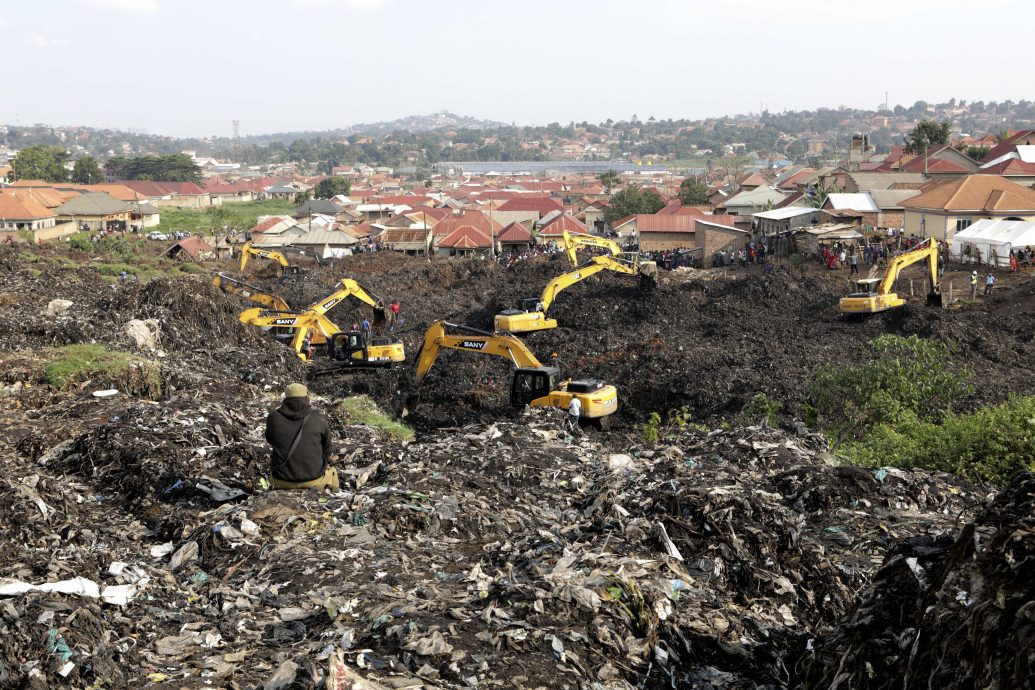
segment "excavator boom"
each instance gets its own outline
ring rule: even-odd
[[[566,253],[571,264],[574,267],[578,267],[577,248],[581,246],[589,246],[606,249],[614,256],[622,255],[623,249],[615,242],[606,238],[599,237],[592,235],[576,233],[569,233],[566,229],[562,235]]]
[[[497,332],[517,333],[557,328],[557,321],[547,317],[551,305],[561,291],[604,270],[625,275],[641,275],[641,268],[636,264],[631,264],[623,260],[620,254],[595,256],[586,264],[551,280],[544,289],[538,301],[526,299],[522,309],[509,309],[495,316],[494,327]]]
[[[929,297],[937,295],[939,290],[938,261],[938,248],[933,239],[929,239],[915,249],[903,253],[892,258],[884,274],[877,284],[875,292],[857,292],[841,299],[839,303],[839,309],[842,313],[853,314],[865,314],[876,313],[904,305],[907,301],[892,291],[901,271],[909,266],[927,260],[927,271],[930,281]]]
[[[244,271],[251,256],[272,260],[280,264],[281,269],[284,273],[297,274],[300,270],[296,267],[291,267],[287,257],[281,252],[266,248],[254,247],[250,241],[242,245],[241,254],[240,271]]]
[[[415,404],[420,386],[443,349],[455,349],[504,358],[516,367],[511,389],[511,404],[567,409],[573,397],[577,397],[581,404],[582,416],[588,418],[601,418],[617,412],[617,391],[615,387],[598,381],[561,381],[557,367],[542,366],[533,354],[520,339],[510,334],[490,333],[469,327],[437,320],[427,331],[414,369],[414,389],[403,408],[404,417]],[[449,334],[446,329],[461,332]]]
[[[213,279],[212,284],[227,293],[236,295],[262,305],[271,310],[284,311],[290,311],[291,307],[279,296],[267,293],[223,273],[218,273]]]
[[[386,338],[368,338],[368,334],[356,331],[344,332],[326,316],[327,312],[343,300],[353,297],[373,307],[375,316],[373,323],[375,329],[384,321],[386,312],[382,301],[352,279],[341,279],[337,290],[302,311],[250,309],[241,314],[240,319],[243,323],[263,327],[270,327],[292,335],[291,346],[303,361],[309,361],[309,350],[305,347],[308,336],[311,345],[325,346],[331,358],[337,361],[322,373],[349,367],[389,366],[405,360],[405,350],[402,341]]]

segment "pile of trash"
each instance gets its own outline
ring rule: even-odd
[[[519,687],[645,688],[845,685],[886,688],[889,678],[932,676],[954,684],[1007,685],[1030,669],[1032,482],[1022,478],[999,497],[954,476],[923,471],[836,466],[824,440],[798,424],[782,430],[740,419],[741,403],[760,391],[794,409],[812,364],[848,361],[881,329],[918,330],[956,343],[967,363],[983,363],[976,400],[1018,387],[1032,366],[1031,315],[973,319],[911,308],[889,319],[846,324],[834,314],[829,287],[780,273],[665,283],[652,298],[613,275],[576,288],[558,304],[562,328],[525,339],[543,360],[554,350],[564,371],[617,383],[623,404],[615,433],[571,434],[561,410],[511,410],[507,403],[509,362],[449,352],[426,379],[416,441],[404,441],[353,422],[336,402],[347,393],[367,392],[388,410],[409,370],[361,372],[309,382],[335,434],[342,490],[325,493],[269,491],[263,421],[287,384],[306,376],[291,350],[236,322],[243,304],[198,278],[111,285],[90,269],[29,268],[0,250],[0,347],[5,347],[0,435],[0,687],[157,688]],[[386,254],[345,259],[279,283],[301,304],[325,295],[342,275],[354,275],[387,299],[403,299],[401,335],[412,358],[433,319],[480,325],[564,268],[556,257],[506,269],[485,261],[417,261]],[[97,378],[55,391],[42,382],[39,371],[55,347],[96,342],[161,364],[162,394],[141,398]],[[712,424],[660,428],[656,444],[639,440],[645,414],[684,405]],[[979,663],[947,665],[970,654]]]
[[[787,681],[786,655],[839,620],[898,539],[921,531],[936,537],[951,530],[958,515],[984,500],[984,493],[949,476],[894,470],[874,472],[826,465],[822,439],[758,426],[712,431],[688,429],[656,446],[634,446],[619,454],[587,437],[572,438],[559,411],[530,410],[517,420],[450,428],[407,444],[331,417],[341,440],[342,491],[326,494],[264,490],[261,414],[271,398],[259,396],[231,408],[208,401],[189,413],[184,399],[139,407],[39,456],[35,463],[4,455],[0,499],[5,548],[0,564],[0,674],[35,687],[190,687],[233,680],[241,687],[317,688],[336,663],[390,687],[474,687],[501,683],[517,687],[667,687],[706,682],[717,688]]]
[[[621,397],[617,422],[630,427],[642,422],[647,413],[689,407],[696,419],[716,420],[738,414],[759,392],[781,403],[788,418],[804,418],[805,395],[813,371],[818,366],[856,363],[870,354],[866,342],[884,333],[927,336],[953,346],[960,364],[979,372],[970,405],[995,404],[1012,392],[1023,393],[1035,372],[1035,314],[948,310],[917,303],[865,321],[846,318],[836,308],[844,290],[834,281],[779,267],[770,272],[738,269],[700,281],[662,271],[659,289],[649,294],[641,292],[635,279],[605,272],[562,291],[551,310],[560,327],[522,336],[528,347],[545,363],[554,352],[564,375],[596,378],[617,385]],[[300,278],[263,282],[269,290],[287,292],[292,304],[307,304],[329,293],[337,279],[351,275],[387,300],[402,300],[401,322],[395,334],[403,339],[408,353],[417,353],[429,323],[441,319],[491,330],[494,315],[538,294],[551,279],[571,268],[563,256],[544,257],[506,267],[480,259],[435,258],[430,261],[383,252],[336,259],[332,269],[313,269]],[[428,425],[450,426],[472,418],[488,422],[506,408],[506,395],[492,395],[492,386],[506,388],[506,367],[485,363],[486,358],[463,353],[449,361],[447,375],[431,375],[424,387],[422,412]],[[405,372],[361,381],[362,390],[388,406]],[[361,321],[368,308],[351,300],[338,306],[328,315],[342,326]],[[348,390],[356,377],[320,383],[330,395],[335,384]],[[460,411],[454,406],[458,391],[467,395]]]
[[[846,619],[833,632],[817,640],[802,678],[807,687],[849,687],[875,690],[917,686],[948,688],[1029,688],[1035,675],[1035,476],[1025,473],[1016,476],[1010,486],[983,507],[977,516],[955,534],[924,534],[896,543]]]

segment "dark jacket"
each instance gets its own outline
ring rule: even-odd
[[[271,455],[271,469],[273,477],[281,481],[296,482],[306,482],[319,478],[325,472],[327,460],[332,453],[331,435],[325,418],[311,408],[306,398],[296,397],[285,399],[281,407],[269,413],[267,420],[265,438],[274,449]],[[286,464],[281,459],[287,455],[306,415],[311,415],[306,424],[297,447]]]

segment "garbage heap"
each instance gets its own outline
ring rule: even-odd
[[[977,518],[960,529],[957,536],[924,534],[896,543],[844,622],[815,645],[815,656],[809,655],[803,680],[806,687],[848,687],[870,690],[910,687],[965,688],[1031,688],[1035,659],[1035,476],[1025,472],[1015,477],[1009,488],[984,506]]]
[[[920,534],[935,542],[954,532],[957,519],[985,500],[984,493],[946,474],[829,466],[822,438],[756,426],[712,430],[687,427],[658,444],[626,446],[621,454],[566,431],[562,411],[532,410],[514,420],[437,430],[412,443],[387,439],[342,417],[321,400],[340,436],[343,489],[335,493],[273,492],[263,489],[262,415],[276,400],[241,382],[232,402],[219,402],[213,390],[107,409],[107,419],[65,443],[28,454],[0,453],[0,684],[37,688],[349,687],[341,676],[356,673],[384,687],[632,688],[781,686],[793,682],[793,657],[854,609],[855,597],[902,539]]]

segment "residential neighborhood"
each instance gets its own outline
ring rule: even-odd
[[[898,144],[879,154],[871,147],[820,167],[791,163],[748,166],[740,173],[716,165],[711,172],[681,172],[658,165],[614,167],[605,160],[570,170],[565,162],[494,164],[499,170],[478,171],[494,166],[491,162],[459,163],[447,173],[432,172],[424,179],[366,166],[336,166],[333,175],[251,176],[238,166],[213,168],[192,157],[199,170],[198,182],[162,182],[119,178],[92,184],[8,178],[0,190],[2,232],[14,241],[58,241],[79,232],[125,232],[141,234],[153,228],[176,232],[162,221],[163,212],[197,210],[205,233],[232,246],[247,241],[264,246],[305,246],[327,258],[375,249],[416,255],[491,256],[522,253],[532,247],[556,247],[564,232],[612,237],[643,252],[683,252],[691,265],[709,267],[721,253],[739,251],[740,245],[773,237],[801,235],[803,253],[818,229],[833,228],[839,238],[847,227],[866,236],[893,230],[914,238],[946,241],[979,220],[1031,221],[1035,216],[1035,130],[1016,130],[990,138],[969,136],[913,154]],[[219,222],[219,208],[249,208],[259,202],[279,203],[285,213],[259,216],[251,226],[239,227]],[[652,213],[637,212],[620,217],[619,189],[649,195],[659,203]],[[317,190],[325,179],[342,183],[347,192],[320,199]],[[687,179],[701,185],[700,197],[685,205],[683,189]],[[993,143],[975,159],[973,147]],[[796,245],[782,242],[783,251],[795,251]]]

